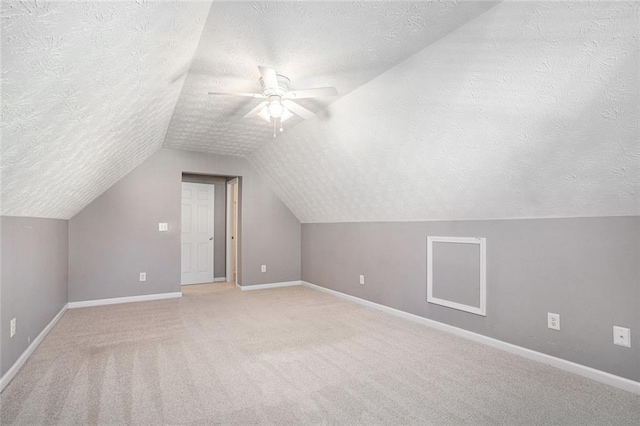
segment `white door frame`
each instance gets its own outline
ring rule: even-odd
[[[238,177],[227,181],[226,187],[226,240],[226,279],[228,283],[233,281],[234,272],[236,277],[236,282],[238,277],[237,270],[238,259],[237,252],[238,242],[236,238],[236,249],[234,254],[236,261],[235,263],[236,267],[236,272],[232,270],[232,242],[231,238],[232,230],[232,223],[233,205],[232,205],[234,185],[235,185],[237,190],[239,182]],[[238,217],[238,209],[236,204],[235,218],[236,228],[236,237],[237,239]]]

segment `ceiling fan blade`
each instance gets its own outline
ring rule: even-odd
[[[266,106],[268,102],[266,100],[258,105],[245,115],[244,118],[257,114],[260,110]]]
[[[264,98],[266,97],[262,94],[257,93],[237,92],[208,92],[209,95],[213,95],[234,96],[239,96],[257,98]]]
[[[262,66],[258,66],[263,81],[265,86],[265,88],[278,89],[279,86],[275,70]]]
[[[310,119],[316,116],[314,113],[299,105],[291,101],[284,101],[282,104],[291,112],[305,119]]]
[[[304,89],[299,90],[289,91],[285,96],[285,98],[294,99],[312,98],[316,97],[337,96],[338,93],[335,87],[324,87],[320,88]]]
[[[287,120],[292,117],[294,117],[294,114],[291,112],[285,107],[283,108],[283,112],[280,118],[281,123],[286,121]]]

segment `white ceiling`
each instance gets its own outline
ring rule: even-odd
[[[301,221],[404,220],[640,214],[639,187],[638,3],[564,2],[491,3],[487,2],[213,2],[29,2],[2,2],[2,215],[69,218],[162,146],[249,157]],[[292,79],[292,88],[336,86],[339,98],[303,103],[319,115],[314,120],[287,120],[284,133],[274,140],[269,125],[258,118],[241,118],[258,102],[247,98],[210,97],[208,91],[259,91],[257,65],[271,66]]]
[[[2,2],[2,160],[0,164],[2,180],[2,215],[60,218],[68,219],[162,146],[165,134],[184,79],[175,77],[190,63],[209,9],[210,3],[166,2],[53,2],[27,0]]]
[[[534,2],[528,3],[503,3],[331,105],[328,119],[307,121],[266,144],[250,156],[250,162],[270,180],[275,190],[302,222],[390,221],[636,215],[640,214],[640,132],[639,3]]]
[[[246,155],[273,138],[273,128],[256,116],[244,119],[244,115],[260,103],[259,99],[207,95],[209,91],[229,91],[260,92],[258,65],[271,67],[291,79],[291,88],[296,89],[327,86],[335,86],[340,94],[337,98],[297,101],[314,112],[321,111],[329,103],[345,95],[436,40],[447,35],[493,6],[492,2],[355,2],[215,2],[212,6],[199,44],[172,119],[165,142],[167,147],[233,155]],[[284,123],[286,129],[290,129],[302,120],[295,118]]]

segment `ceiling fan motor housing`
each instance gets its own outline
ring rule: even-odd
[[[288,88],[290,83],[290,79],[283,75],[277,74],[276,76],[278,83],[278,87],[266,87],[264,80],[260,77],[260,83],[263,90],[263,94],[267,97],[274,96],[278,96],[282,98],[288,92]]]

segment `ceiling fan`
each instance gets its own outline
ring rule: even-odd
[[[314,113],[294,102],[295,99],[314,98],[318,97],[335,96],[339,93],[334,87],[327,87],[296,90],[289,90],[290,79],[282,75],[276,73],[276,71],[268,67],[258,66],[261,76],[260,81],[262,88],[262,93],[231,92],[209,92],[209,95],[230,95],[266,99],[250,111],[244,116],[245,118],[256,114],[268,122],[273,122],[274,128],[274,138],[276,135],[276,126],[280,123],[280,131],[282,131],[282,123],[295,115],[302,117],[304,119],[309,119],[315,116]]]

